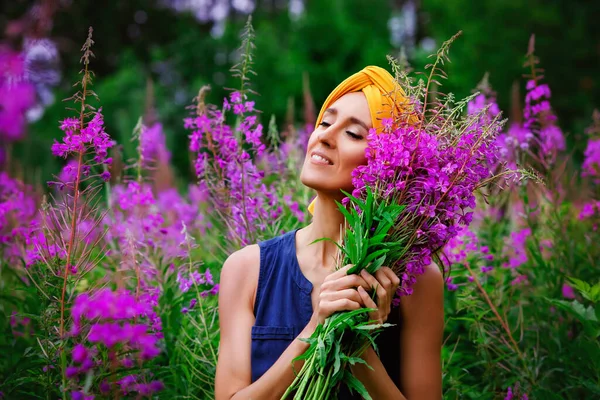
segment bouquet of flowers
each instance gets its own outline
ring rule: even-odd
[[[383,265],[389,266],[402,279],[396,295],[401,296],[410,295],[417,276],[423,273],[438,251],[465,226],[470,224],[476,203],[475,191],[503,172],[499,162],[495,139],[501,130],[503,122],[485,107],[464,116],[463,110],[476,94],[456,103],[451,95],[439,97],[427,105],[430,84],[435,76],[444,74],[437,67],[447,59],[447,49],[456,36],[444,43],[437,54],[427,81],[413,85],[413,80],[390,58],[396,74],[396,80],[410,100],[410,111],[383,121],[383,133],[377,133],[373,130],[369,133],[366,154],[368,163],[353,171],[354,190],[338,206],[345,217],[347,225],[342,243],[337,243],[340,253],[338,267],[354,264],[348,273],[359,273],[363,268],[372,274]],[[367,363],[359,356],[371,344],[376,349],[374,338],[389,324],[375,324],[367,320],[370,309],[337,313],[331,316],[306,340],[310,345],[307,351],[295,360],[305,360],[304,365],[282,398],[307,399],[334,398],[341,382],[367,399],[371,398],[364,386],[353,376],[348,367],[357,363]]]

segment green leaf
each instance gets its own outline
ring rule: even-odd
[[[378,269],[382,267],[386,259],[386,256],[383,256],[374,261],[369,267],[368,272],[372,274],[376,272]]]
[[[598,322],[595,312],[592,306],[588,306],[587,308],[582,304],[575,300],[570,302],[562,300],[549,299],[551,303],[566,311],[570,313],[576,317],[583,322],[587,322],[590,321],[594,322]]]
[[[395,324],[385,323],[381,324],[370,324],[357,326],[355,329],[366,330],[373,330],[391,327],[396,325]]]
[[[337,201],[336,202],[336,203],[338,206],[339,211],[344,215],[348,224],[352,226],[354,222],[354,218],[343,204]]]
[[[344,379],[345,382],[353,394],[355,391],[366,400],[372,400],[370,395],[362,383],[347,370]]]
[[[335,341],[334,344],[334,355],[333,353],[334,361],[334,375],[336,375],[340,369],[341,368],[340,347],[339,341]]]
[[[568,278],[573,284],[577,290],[583,294],[584,293],[589,293],[591,290],[591,285],[588,283],[584,281],[572,277],[568,277]]]
[[[318,359],[319,363],[322,368],[325,368],[326,363],[327,359],[327,354],[325,344],[322,337],[319,337],[317,343],[317,351]]]
[[[600,282],[598,282],[592,287],[590,291],[590,296],[587,298],[591,301],[595,303],[596,303],[600,302]]]
[[[350,198],[350,200],[364,210],[366,207],[365,203],[361,200],[355,197],[351,194],[343,190],[341,190],[344,195],[349,198]]]

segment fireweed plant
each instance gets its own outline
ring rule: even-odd
[[[402,279],[396,295],[405,296],[412,294],[412,288],[417,278],[434,259],[438,251],[464,227],[470,225],[476,204],[474,191],[493,180],[498,157],[495,141],[503,126],[498,114],[489,119],[488,107],[463,117],[463,110],[474,96],[457,102],[450,96],[436,100],[430,99],[429,86],[436,76],[442,76],[440,67],[448,58],[448,50],[456,36],[443,44],[435,56],[426,83],[415,85],[395,61],[391,59],[399,86],[404,88],[412,105],[406,113],[383,121],[383,133],[369,132],[366,152],[367,164],[356,169],[352,173],[354,190],[338,205],[347,223],[342,243],[337,245],[340,251],[338,266],[354,264],[348,273],[359,273],[363,268],[372,274],[385,263]],[[374,338],[385,325],[370,324],[367,317],[368,309],[335,314],[326,320],[307,341],[310,345],[309,349],[296,359],[306,361],[297,377],[284,396],[288,398],[295,390],[294,399],[330,398],[335,396],[340,383],[344,383],[367,399],[371,398],[365,388],[352,374],[349,367],[357,363],[364,363],[360,356],[366,347],[374,344]]]
[[[252,60],[254,33],[250,18],[244,30],[240,50],[240,62],[231,69],[232,76],[239,79],[240,87],[223,100],[221,109],[204,102],[210,87],[203,87],[196,98],[196,104],[191,107],[192,115],[184,120],[184,126],[190,130],[190,150],[196,155],[195,170],[201,190],[206,192],[211,202],[207,206],[207,215],[215,215],[213,222],[227,226],[227,242],[231,250],[272,237],[296,227],[304,217],[297,201],[293,199],[302,194],[291,191],[289,186],[281,184],[295,177],[292,169],[288,169],[285,175],[280,174],[285,154],[279,154],[277,136],[273,123],[267,132],[271,142],[269,148],[264,142],[265,130],[259,120],[259,111],[254,108],[255,102],[248,98],[255,92],[249,87],[249,76],[253,75]],[[228,117],[235,121],[231,125],[226,122]],[[285,151],[290,151],[290,144],[286,142]],[[292,216],[284,213],[284,209],[291,210]],[[284,200],[282,205],[279,200],[281,196]],[[282,195],[281,191],[286,191],[287,196]],[[291,135],[292,144],[295,138]]]
[[[42,371],[43,392],[76,399],[93,398],[95,393],[118,398],[131,392],[139,396],[148,396],[162,388],[162,384],[152,378],[142,365],[159,354],[160,322],[155,313],[151,297],[137,290],[131,294],[124,280],[115,275],[118,289],[114,291],[107,286],[111,286],[109,255],[105,221],[108,213],[101,208],[101,188],[111,177],[109,170],[113,160],[108,153],[115,143],[104,129],[102,110],[91,105],[98,96],[91,90],[92,74],[89,66],[92,56],[92,28],[82,49],[82,80],[76,84],[81,88],[70,99],[76,104],[78,116],[65,118],[59,125],[65,136],[52,145],[52,154],[67,159],[65,167],[49,184],[51,191],[35,215],[25,212],[32,203],[27,197],[21,196],[22,204],[18,210],[27,226],[12,229],[22,240],[19,247],[13,247],[11,255],[21,254],[24,267],[13,269],[26,286],[36,290],[39,303],[30,307],[32,314],[18,315],[14,325],[26,325],[32,329],[18,330],[20,334],[33,335],[40,350],[35,362]],[[35,390],[24,385],[29,383],[27,379],[14,382],[13,389],[22,394],[34,395]],[[12,197],[19,193],[13,188]],[[16,209],[10,212],[17,217]]]
[[[177,191],[165,134],[170,129],[148,110],[133,132],[135,156],[126,161],[104,128],[102,115],[111,111],[91,108],[97,101],[91,90],[91,49],[84,47],[82,78],[75,96],[76,116],[59,122],[62,135],[52,149],[66,162],[46,190],[22,181],[29,173],[7,157],[0,180],[0,398],[213,398],[215,365],[219,341],[217,303],[219,269],[226,257],[245,243],[259,241],[296,228],[304,220],[311,193],[297,181],[314,117],[307,114],[297,130],[289,120],[280,133],[273,118],[265,118],[252,104],[255,95],[250,89],[253,32],[248,24],[239,50],[241,62],[231,71],[240,83],[217,108],[208,104],[209,90],[202,89],[183,125],[189,128],[191,157],[199,169],[198,180],[188,185],[184,194]],[[464,162],[471,181],[434,179],[434,183],[447,183],[447,193],[462,187],[453,204],[470,198],[469,192],[486,168],[492,177],[506,170],[518,170],[500,185],[482,186],[476,194],[476,209],[452,210],[457,221],[437,208],[435,221],[411,203],[420,193],[423,207],[442,194],[423,170],[413,170],[404,188],[385,193],[393,177],[381,177],[381,185],[370,184],[368,167],[354,175],[357,190],[344,203],[350,233],[362,230],[364,220],[373,223],[369,241],[340,253],[340,258],[362,258],[362,266],[388,265],[397,247],[371,233],[386,231],[395,213],[413,224],[423,222],[422,235],[403,242],[404,258],[417,257],[414,264],[395,267],[417,276],[425,256],[410,249],[428,249],[424,238],[438,244],[449,238],[437,261],[447,272],[445,344],[442,350],[444,399],[575,399],[600,397],[598,322],[600,315],[599,230],[600,113],[593,114],[581,169],[570,162],[551,104],[551,93],[533,51],[533,40],[526,54],[526,76],[522,83],[523,111],[502,127],[496,97],[488,85],[479,85],[477,94],[457,103],[428,89],[427,104],[422,97],[428,81],[403,86],[413,100],[413,117],[423,125],[390,123],[388,133],[371,139],[382,146],[415,148],[413,166],[423,162],[418,156],[450,146],[442,131],[457,141],[449,156],[437,154],[428,163],[432,173],[454,177]],[[312,365],[335,379],[342,373],[349,387],[348,365],[361,362],[359,345],[369,345],[380,327],[365,321],[367,310],[338,316],[320,329],[324,340],[315,339],[317,356]],[[26,70],[18,53],[2,52],[0,86],[0,145],[9,150],[11,138],[22,137],[27,127],[24,116],[30,103]],[[393,151],[382,170],[408,172],[402,153]],[[496,134],[497,156],[484,164],[468,163],[492,148],[488,141]],[[456,170],[441,171],[450,156],[455,157]],[[534,166],[546,185],[537,185],[530,168]],[[407,68],[392,64],[402,82]],[[338,327],[340,321],[355,327],[347,331]],[[405,202],[392,199],[404,190]],[[468,156],[465,148],[481,149]],[[448,225],[449,234],[436,224]],[[440,208],[452,205],[442,199]]]
[[[23,138],[25,134],[27,123],[26,112],[36,101],[36,92],[34,84],[28,79],[25,67],[25,58],[23,54],[13,51],[7,45],[0,44],[0,165],[6,164],[8,155],[7,148],[14,142]]]
[[[494,398],[491,393],[503,387],[506,399],[546,398],[551,399],[593,397],[599,395],[597,322],[600,311],[595,286],[599,279],[597,264],[598,251],[592,243],[598,239],[592,214],[598,195],[581,199],[582,191],[575,184],[578,174],[568,163],[564,136],[550,105],[551,95],[549,87],[542,82],[543,70],[539,69],[532,36],[526,56],[525,96],[522,122],[512,121],[507,130],[498,136],[497,144],[500,150],[500,161],[512,165],[516,162],[534,166],[546,185],[535,184],[534,180],[509,181],[509,190],[498,194],[488,190],[487,202],[476,210],[472,226],[463,229],[444,249],[444,266],[451,269],[447,282],[448,293],[446,304],[448,312],[446,350],[443,354],[445,398],[457,398],[466,395],[477,398]],[[598,126],[598,114],[594,113],[593,123],[586,131],[590,136],[581,174],[588,180],[592,193],[597,193],[597,174],[594,169],[594,141]],[[463,356],[468,353],[475,355],[465,372],[458,373],[453,367],[464,364]],[[495,98],[489,89],[479,103],[495,105]],[[487,377],[487,383],[475,388],[472,375]],[[584,362],[576,371],[569,368],[575,358]],[[470,340],[461,340],[462,332],[468,332]]]

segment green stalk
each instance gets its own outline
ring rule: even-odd
[[[318,399],[322,399],[329,398],[329,396],[328,395],[330,391],[329,382],[333,371],[331,367],[328,368],[329,372],[328,373],[322,389],[319,395]]]

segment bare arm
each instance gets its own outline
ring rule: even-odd
[[[375,399],[384,399],[407,400],[392,380],[380,359],[371,345],[362,356],[370,368],[362,364],[358,364],[351,368],[352,372],[364,385],[371,397]],[[364,271],[361,274],[365,280],[371,287],[375,288],[377,299],[377,304],[373,301],[368,293],[359,288],[359,291],[366,307],[375,309],[377,310],[369,314],[369,318],[378,323],[382,323],[386,322],[391,311],[391,306],[392,300],[400,282],[400,280],[390,268],[382,267],[373,276]]]
[[[400,306],[402,315],[401,354],[400,377],[403,394],[410,400],[438,400],[442,398],[441,350],[443,338],[444,316],[443,306],[444,284],[443,277],[437,265],[432,264],[426,268],[425,273],[417,278],[413,294],[403,298]]]
[[[378,399],[417,400],[441,399],[441,349],[444,319],[443,314],[443,279],[438,267],[434,263],[426,269],[424,274],[418,277],[412,295],[402,298],[401,306],[402,324],[400,364],[402,393],[396,386],[388,374],[380,359],[371,346],[362,356],[373,369],[358,364],[352,368],[352,372],[365,386],[371,396]],[[392,299],[390,293],[394,293],[397,283],[393,282],[392,287],[386,278],[393,279],[393,275],[380,273],[375,276],[381,287],[387,289],[388,296],[382,290],[378,293],[379,305],[379,322],[385,322],[389,313],[386,309],[388,305],[388,297]],[[366,306],[372,308],[378,307],[370,299],[364,298]],[[373,286],[377,282],[367,276],[366,281]],[[385,319],[380,318],[385,315]],[[372,319],[377,319],[375,315]]]
[[[220,329],[221,337],[215,383],[216,400],[243,399],[279,399],[294,379],[294,374],[291,367],[292,359],[304,352],[308,345],[297,339],[292,342],[272,367],[256,382],[251,383],[251,330],[254,323],[253,305],[259,270],[259,246],[249,246],[231,255],[224,263],[221,274],[219,300]],[[314,327],[312,320],[299,337],[308,337]]]
[[[221,337],[215,383],[216,400],[255,399],[280,399],[295,377],[291,363],[294,358],[301,354],[309,347],[298,338],[310,336],[318,324],[335,311],[357,309],[362,306],[356,290],[348,290],[347,287],[355,287],[359,284],[367,285],[357,275],[345,276],[347,268],[336,271],[327,278],[321,288],[321,299],[309,323],[301,333],[288,347],[274,364],[255,382],[251,383],[251,332],[254,321],[253,306],[260,265],[259,247],[255,245],[245,248],[231,255],[224,264],[221,274],[219,300],[219,310]],[[295,369],[299,371],[303,362],[296,362]],[[354,296],[354,300],[349,299]]]

